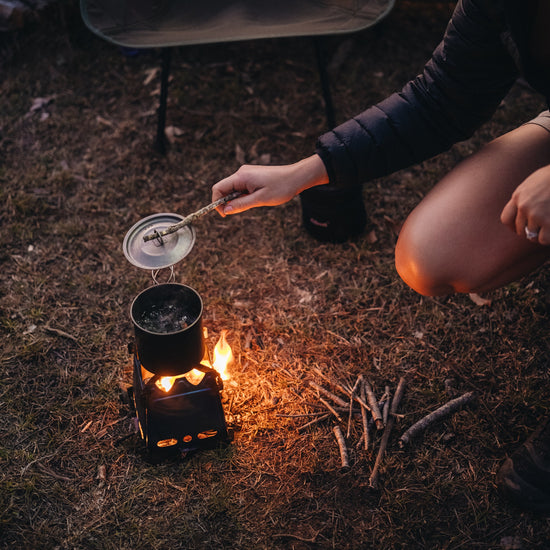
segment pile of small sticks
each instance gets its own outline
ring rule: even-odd
[[[358,376],[353,387],[334,381],[318,368],[312,369],[329,387],[310,380],[309,385],[317,394],[318,401],[326,408],[327,412],[318,414],[315,419],[301,426],[298,430],[302,431],[316,424],[332,417],[337,421],[332,429],[339,447],[342,469],[349,469],[350,463],[346,439],[350,438],[353,416],[360,414],[362,422],[362,434],[356,446],[368,451],[374,447],[374,439],[371,434],[373,430],[379,430],[382,434],[375,462],[368,483],[373,489],[378,487],[380,469],[395,421],[399,417],[398,410],[405,391],[406,379],[402,376],[392,397],[390,386],[386,385],[385,390],[380,400],[376,398],[371,382],[362,375]],[[432,425],[475,401],[474,392],[469,392],[449,401],[420,419],[405,431],[399,439],[399,444],[402,449]],[[347,400],[334,393],[336,391],[346,396]],[[347,425],[346,436],[341,425]]]

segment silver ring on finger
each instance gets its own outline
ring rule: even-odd
[[[538,240],[539,232],[538,230],[534,231],[531,231],[526,225],[525,228],[525,232],[526,238],[530,241],[536,241]]]

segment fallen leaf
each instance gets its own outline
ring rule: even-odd
[[[472,301],[479,306],[487,306],[491,305],[491,301],[490,299],[486,299],[475,293],[470,293],[469,296]]]
[[[55,96],[49,96],[47,97],[42,97],[34,98],[31,107],[29,111],[32,112],[42,109],[52,102]]]
[[[165,128],[165,134],[170,143],[174,142],[176,138],[182,136],[184,133],[184,131],[174,126],[169,126]]]
[[[157,68],[152,68],[145,71],[144,70],[146,77],[142,83],[146,86],[151,83],[151,81],[155,78],[159,71],[159,70],[158,66]]]
[[[27,328],[27,330],[22,333],[25,334],[30,334],[34,332],[36,330],[37,326],[34,324],[30,324]]]
[[[368,244],[372,244],[376,243],[378,239],[376,233],[374,229],[367,234],[366,239],[366,240]]]

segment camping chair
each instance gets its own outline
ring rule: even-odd
[[[334,127],[333,108],[323,51],[318,38],[323,36],[355,32],[373,26],[389,13],[393,7],[395,0],[161,0],[80,0],[81,13],[85,23],[92,31],[104,39],[120,46],[132,48],[162,48],[161,91],[157,125],[156,147],[159,152],[165,153],[165,129],[167,94],[170,65],[171,47],[178,46],[219,43],[266,38],[309,36],[314,39],[318,67],[325,104],[328,126]]]

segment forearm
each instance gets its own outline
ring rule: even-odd
[[[295,174],[295,183],[294,196],[295,196],[309,188],[330,183],[329,182],[329,177],[324,163],[318,154],[314,154],[292,165],[291,168]]]
[[[241,166],[235,173],[215,184],[212,191],[212,200],[214,201],[233,192],[237,192],[242,195],[217,209],[221,215],[238,213],[256,207],[281,205],[307,189],[329,183],[329,178],[325,167],[319,156],[315,154],[293,164],[278,166],[246,165]]]
[[[420,75],[411,81],[400,91],[320,137],[317,150],[326,165],[331,183],[342,187],[358,185],[430,158],[446,150],[455,143],[469,137],[480,125],[491,117],[501,100],[517,77],[517,69],[501,42],[499,28],[476,0],[462,0],[458,5],[443,40]]]

